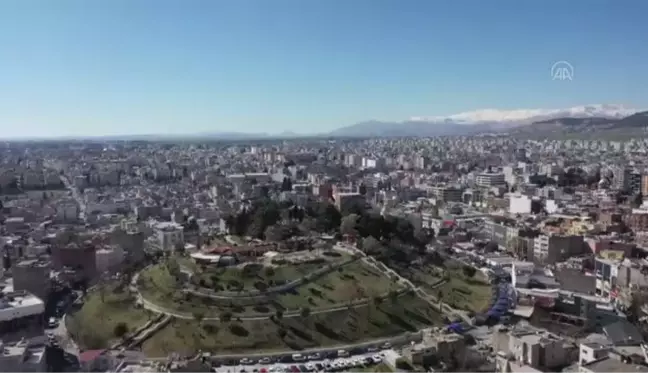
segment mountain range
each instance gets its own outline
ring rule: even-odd
[[[328,136],[366,137],[415,136],[424,137],[431,136],[472,135],[488,133],[526,133],[541,134],[545,132],[554,133],[558,131],[575,132],[581,132],[602,131],[616,129],[642,129],[648,126],[648,111],[630,108],[623,105],[613,104],[596,104],[560,109],[532,109],[502,110],[490,109],[480,110],[441,117],[415,117],[401,122],[369,121],[359,123],[332,131]]]

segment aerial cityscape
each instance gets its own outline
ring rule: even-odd
[[[0,4],[0,253],[0,372],[195,372],[240,373],[400,372],[648,372],[648,90],[645,16],[648,3],[630,0],[615,2],[497,0],[487,4],[468,0],[240,1],[100,1],[63,0],[55,2],[8,2]]]

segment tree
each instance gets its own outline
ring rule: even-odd
[[[462,268],[463,273],[466,277],[471,278],[475,276],[477,271],[474,267],[466,265]]]
[[[203,312],[199,311],[195,311],[193,314],[194,320],[199,323],[202,322],[205,316]]]
[[[121,322],[117,324],[116,324],[113,330],[113,333],[116,338],[123,338],[128,332],[128,326],[125,322]]]
[[[390,292],[389,290],[388,296],[390,300],[393,304],[397,303],[398,299],[398,294],[396,291],[392,290]]]
[[[359,215],[355,214],[350,214],[343,218],[340,224],[340,233],[350,235],[354,235],[358,232],[357,231],[356,227],[359,219]]]
[[[291,191],[292,189],[292,182],[290,178],[284,176],[281,187],[281,191]]]
[[[266,228],[264,235],[266,240],[275,242],[279,242],[283,240],[284,236],[284,231],[282,226],[275,225],[271,225]]]
[[[220,313],[220,317],[219,317],[222,322],[227,322],[231,321],[232,317],[232,313],[228,311],[227,311]]]
[[[634,207],[638,208],[639,207],[643,204],[643,196],[641,192],[637,194],[636,194],[634,198],[633,203]]]
[[[380,253],[383,247],[383,245],[376,238],[372,236],[367,236],[369,237],[365,237],[362,241],[363,243],[362,245],[364,252],[368,254],[373,255]]]
[[[358,189],[360,195],[366,195],[367,192],[367,188],[364,183],[361,183]]]
[[[311,309],[308,307],[303,307],[300,311],[300,316],[303,318],[308,318],[311,314]]]

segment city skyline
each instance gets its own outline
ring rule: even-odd
[[[646,33],[640,17],[648,7],[642,2],[585,1],[525,3],[503,0],[494,5],[467,0],[452,2],[336,1],[307,3],[289,0],[272,2],[254,1],[228,2],[121,1],[90,4],[79,1],[3,4],[0,15],[1,67],[0,120],[4,138],[233,132],[278,134],[286,131],[302,134],[324,133],[367,120],[401,121],[416,117],[444,116],[486,109],[504,110],[573,107],[578,105],[621,103],[638,110],[648,107],[644,86],[648,77],[644,68],[648,60],[641,38]],[[572,81],[552,80],[551,65],[560,60],[568,61],[575,69]]]

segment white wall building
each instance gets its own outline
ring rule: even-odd
[[[527,196],[519,194],[511,194],[509,198],[509,213],[514,214],[530,214],[531,212],[532,199]]]
[[[477,186],[489,188],[489,187],[500,186],[505,185],[505,175],[502,173],[482,173],[476,175],[475,181]]]

